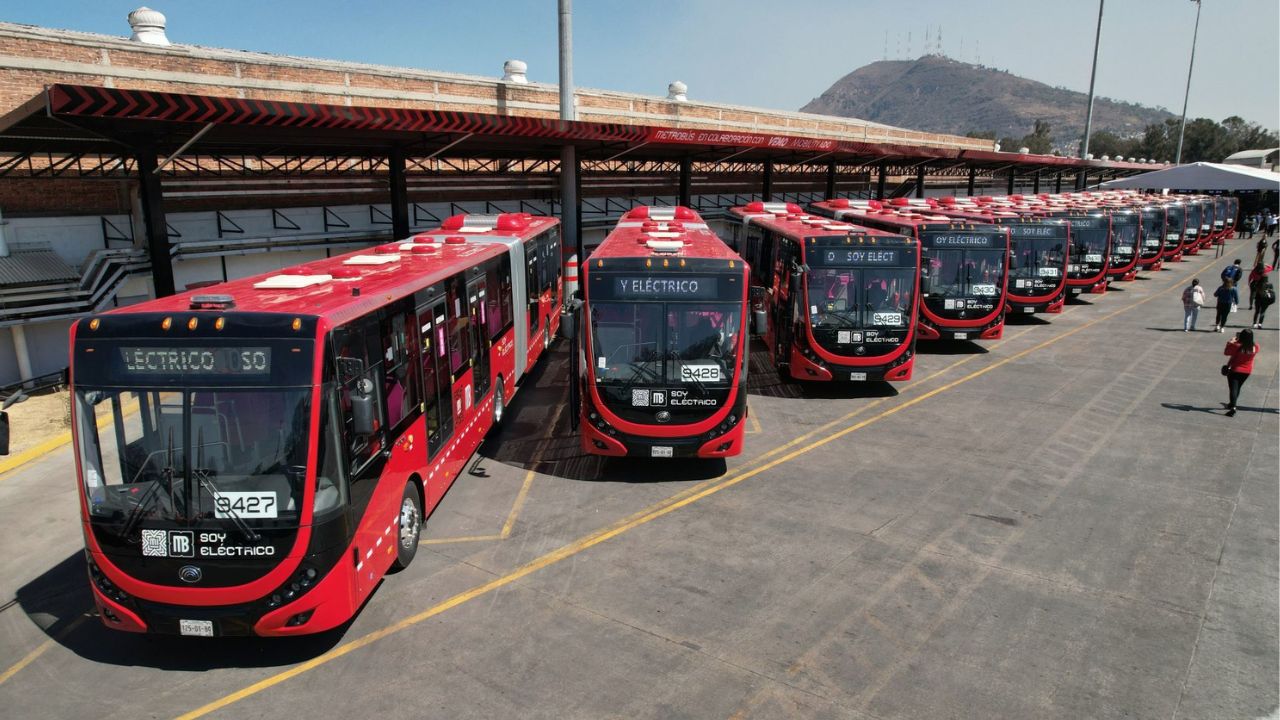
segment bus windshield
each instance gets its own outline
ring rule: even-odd
[[[738,331],[741,325],[741,304],[725,302],[603,302],[590,304],[595,379],[599,385],[663,384],[728,385],[734,377],[737,360]]]
[[[270,389],[208,388],[158,389],[78,388],[75,394],[83,478],[91,518],[133,525],[142,520],[194,523],[248,522],[261,526],[285,527],[298,525],[308,453],[311,389],[307,388]]]
[[[1185,233],[1188,239],[1193,239],[1198,237],[1201,225],[1202,214],[1200,204],[1192,203],[1186,206],[1185,215]]]
[[[1162,236],[1165,230],[1164,214],[1158,210],[1144,210],[1141,215],[1142,219],[1141,245],[1144,258],[1153,256],[1160,251],[1164,239]]]
[[[929,265],[926,276],[928,283],[927,293],[934,299],[958,299],[969,298],[992,299],[1000,294],[1003,279],[1005,250],[992,248],[936,249],[930,251]]]
[[[1130,216],[1119,216],[1112,219],[1112,251],[1110,263],[1112,267],[1122,267],[1131,263],[1138,248],[1139,235],[1137,218]]]
[[[1067,242],[1064,229],[1057,230],[1061,235],[1029,237],[1020,236],[1018,227],[1013,227],[1011,263],[1009,273],[1011,289],[1023,293],[1055,290],[1061,282]],[[1039,229],[1033,225],[1028,229]]]
[[[811,325],[815,331],[822,329],[855,329],[872,328],[905,329],[910,321],[915,269],[910,267],[834,268],[814,267],[808,274],[807,283]]]

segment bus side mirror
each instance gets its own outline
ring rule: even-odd
[[[361,435],[372,435],[376,429],[375,425],[376,421],[375,397],[372,391],[372,382],[367,378],[361,378],[355,385],[356,391],[350,399],[354,433]]]
[[[767,312],[763,309],[755,309],[752,311],[753,321],[753,331],[756,336],[763,336],[766,332],[768,319]]]
[[[9,455],[9,444],[10,429],[9,418],[7,412],[0,412],[0,455]]]
[[[568,310],[562,310],[560,314],[560,320],[559,331],[562,337],[570,341],[576,340],[576,325],[575,318],[576,314]]]

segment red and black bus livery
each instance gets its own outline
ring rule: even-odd
[[[581,445],[586,453],[610,456],[719,458],[737,455],[742,449],[747,408],[743,384],[750,358],[745,319],[749,270],[741,258],[724,244],[693,211],[685,207],[663,208],[638,207],[630,210],[582,266],[583,299],[580,345]]]
[[[917,333],[920,340],[948,339],[967,340],[999,339],[1003,335],[1008,277],[1009,231],[996,225],[966,223],[931,212],[928,208],[886,207],[880,204],[860,206],[842,198],[812,204],[814,212],[862,226],[908,236],[919,242],[921,270],[919,313],[917,319]]]
[[[1167,211],[1165,206],[1158,204],[1146,204],[1137,207],[1140,220],[1140,253],[1138,263],[1140,268],[1147,271],[1158,271],[1162,269],[1167,239],[1166,229],[1167,225]]]
[[[81,318],[71,329],[71,389],[74,444],[90,581],[99,614],[108,628],[199,636],[307,634],[334,628],[351,618],[391,566],[406,566],[415,556],[423,520],[435,508],[518,386],[526,349],[515,335],[529,306],[512,276],[513,254],[509,246],[422,234],[411,239]],[[529,239],[556,226],[554,218],[529,218],[507,231]]]
[[[1062,210],[1049,213],[1053,217],[1068,220],[1072,241],[1069,251],[1067,274],[1067,289],[1070,294],[1091,293],[1104,293],[1107,288],[1107,270],[1110,264],[1111,224],[1109,214],[1101,211]]]
[[[920,258],[919,244],[912,238],[805,214],[797,204],[755,202],[730,210],[735,245],[752,268],[752,305],[756,335],[762,336],[776,368],[795,379],[819,381],[905,381],[911,379],[914,363]]]

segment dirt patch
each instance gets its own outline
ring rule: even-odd
[[[63,434],[70,430],[69,391],[64,390],[44,392],[32,395],[25,401],[12,406],[7,410],[10,420],[10,456],[15,455],[46,440]]]

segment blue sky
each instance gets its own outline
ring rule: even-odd
[[[843,75],[884,55],[887,37],[889,57],[919,55],[941,25],[944,53],[972,63],[980,53],[982,63],[1047,83],[1087,91],[1097,8],[1094,0],[889,1],[781,0],[578,0],[574,4],[575,82],[582,86],[660,95],[672,79],[687,82],[691,99],[795,110]],[[452,0],[335,1],[155,0],[155,7],[167,15],[170,40],[204,45],[496,76],[506,58],[526,60],[531,80],[557,82],[556,0]],[[1276,0],[1205,0],[1188,115],[1219,120],[1233,113],[1272,128],[1280,127],[1280,57],[1276,36],[1280,13]],[[1190,0],[1107,0],[1098,70],[1098,94],[1180,112],[1196,7]],[[51,0],[5,4],[0,20],[127,36],[126,14],[138,5],[107,0]]]

